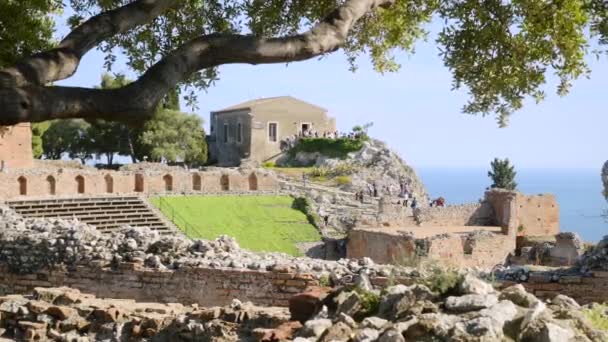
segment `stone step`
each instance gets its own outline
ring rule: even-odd
[[[176,234],[175,230],[151,207],[143,199],[136,197],[115,196],[117,197],[95,197],[61,198],[45,200],[28,200],[6,202],[10,207],[23,216],[29,218],[58,218],[69,219],[76,218],[83,222],[95,227],[105,234],[114,231],[126,225],[135,226],[145,226],[165,234]]]

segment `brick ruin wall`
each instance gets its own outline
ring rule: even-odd
[[[592,271],[590,275],[585,276],[577,274],[557,276],[544,272],[532,272],[526,282],[521,283],[527,290],[542,299],[550,299],[559,294],[565,295],[573,298],[580,304],[588,304],[593,302],[600,303],[608,303],[608,272],[604,271]],[[498,288],[505,288],[516,283],[512,281],[500,281]]]
[[[414,224],[398,216],[399,210],[387,203],[381,203],[381,215],[393,217],[396,222],[383,223],[384,228],[360,227],[349,232],[347,247],[347,256],[354,258],[369,257],[379,263],[403,263],[419,257],[424,260],[436,260],[449,265],[491,267],[504,262],[510,253],[516,250],[516,236],[543,236],[559,234],[559,210],[555,196],[546,194],[528,196],[517,192],[500,190],[487,191],[484,200],[479,203],[442,207],[421,208],[414,210]],[[437,229],[438,235],[425,238],[416,238],[407,232],[407,227],[424,227],[432,232],[433,228],[445,227],[452,228],[467,226],[498,226],[502,228],[502,233],[484,232],[449,234],[440,234],[442,230]]]
[[[354,258],[369,257],[377,263],[410,265],[414,263],[429,261],[438,261],[445,265],[460,267],[492,267],[505,261],[510,253],[515,249],[515,240],[507,235],[491,233],[453,234],[438,235],[428,238],[416,239],[411,235],[400,232],[383,229],[354,229],[349,235],[347,249],[347,258]]]
[[[93,169],[65,169],[33,169],[15,170],[0,174],[0,199],[6,200],[27,197],[43,197],[85,195],[120,194],[151,194],[167,192],[189,193],[204,192],[210,193],[226,191],[276,191],[278,187],[277,180],[273,175],[255,170],[245,171],[228,170],[222,171],[191,171],[175,168],[164,171],[150,171],[146,172],[126,171],[100,171]]]
[[[3,163],[4,169],[23,168],[28,168],[33,166],[33,161],[31,139],[31,128],[29,123],[23,123],[13,126],[4,126],[0,127],[0,163]]]
[[[152,302],[192,304],[196,303],[203,306],[221,306],[229,304],[234,298],[259,305],[276,306],[287,306],[290,297],[305,290],[309,286],[318,285],[318,281],[310,274],[282,273],[275,271],[268,271],[194,267],[183,268],[176,270],[161,270],[139,267],[135,264],[123,263],[116,269],[90,266],[78,266],[69,269],[62,267],[51,270],[42,270],[29,274],[20,274],[10,273],[6,267],[0,264],[0,295],[11,294],[28,294],[36,287],[52,287],[65,286],[103,297]]]
[[[472,203],[460,205],[452,205],[444,207],[430,207],[418,208],[411,213],[408,208],[388,203],[380,203],[380,216],[383,220],[384,226],[399,227],[419,226],[424,227],[493,226],[499,226],[503,228],[503,233],[521,236],[550,236],[559,233],[559,208],[555,196],[551,194],[531,195],[525,195],[514,191],[492,190],[486,192],[484,200],[479,203]]]
[[[494,211],[491,205],[487,202],[483,202],[476,204],[471,204],[455,205],[443,207],[435,207],[421,208],[414,211],[414,216],[419,226],[433,226],[437,227],[444,226],[489,226],[494,225]]]

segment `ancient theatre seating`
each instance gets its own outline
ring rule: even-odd
[[[86,197],[9,201],[5,203],[24,217],[33,218],[38,217],[72,219],[76,218],[95,227],[103,232],[110,232],[119,228],[124,225],[149,227],[163,234],[170,234],[174,232],[154,209],[138,196],[108,196],[106,197]]]

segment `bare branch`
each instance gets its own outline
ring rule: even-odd
[[[42,121],[57,118],[104,118],[112,120],[131,121],[146,119],[152,115],[157,104],[167,92],[196,71],[225,64],[243,63],[254,64],[282,63],[304,60],[335,51],[345,43],[348,34],[358,20],[369,12],[377,8],[390,6],[396,0],[348,0],[310,30],[302,34],[278,38],[263,38],[247,35],[213,34],[200,37],[187,43],[154,65],[137,81],[125,87],[112,90],[34,86],[0,90],[0,108],[6,109],[0,118],[0,125],[11,124],[24,121]]]
[[[81,59],[88,51],[97,46],[104,40],[117,34],[122,33],[150,21],[177,2],[176,0],[138,0],[114,10],[104,12],[91,18],[79,26],[66,36],[55,49],[39,53],[23,60],[15,66],[0,71],[0,87],[19,87],[28,84],[42,85],[67,78],[74,74],[77,69]]]

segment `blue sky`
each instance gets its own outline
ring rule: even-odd
[[[494,118],[465,115],[459,111],[467,98],[466,92],[451,91],[451,75],[443,65],[434,42],[430,41],[417,44],[416,55],[397,55],[403,67],[398,73],[382,75],[374,72],[366,59],[361,59],[359,70],[355,73],[350,72],[344,56],[340,51],[324,58],[290,64],[253,66],[245,65],[229,65],[220,67],[220,79],[215,86],[198,96],[198,112],[207,122],[210,111],[254,98],[289,95],[314,103],[328,109],[330,114],[336,117],[339,129],[346,131],[356,124],[372,121],[371,135],[385,141],[399,152],[409,164],[415,167],[487,167],[493,157],[508,157],[520,168],[584,168],[599,169],[608,157],[605,152],[608,123],[607,106],[604,97],[608,88],[608,59],[598,60],[590,58],[589,63],[593,71],[590,78],[577,80],[569,96],[561,98],[554,94],[554,88],[547,88],[548,98],[539,105],[531,103],[522,110],[514,114],[508,128],[498,128]],[[76,75],[57,84],[76,86],[93,86],[99,84],[103,66],[103,56],[97,51],[92,51],[84,58]],[[119,60],[113,72],[129,72]],[[59,34],[65,33],[65,27],[60,27]]]

